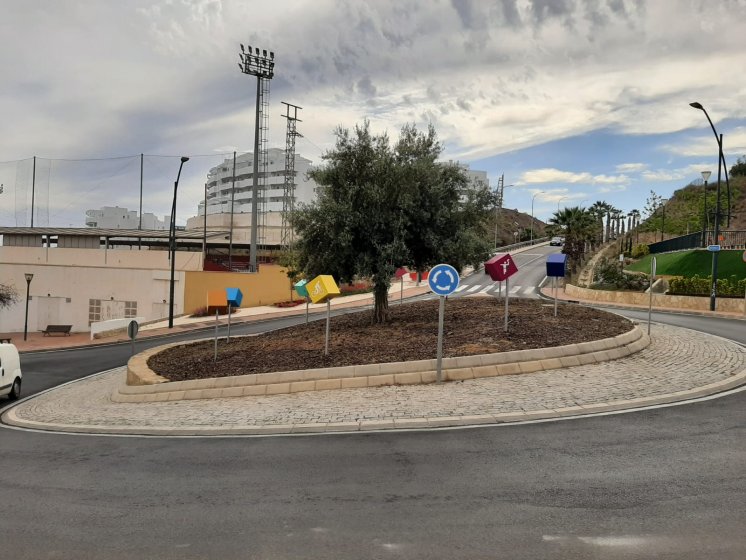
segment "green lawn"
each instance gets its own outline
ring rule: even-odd
[[[665,275],[690,277],[697,274],[701,277],[711,276],[712,254],[705,250],[689,250],[655,255],[657,262],[657,275]],[[746,263],[742,259],[743,251],[739,250],[720,251],[718,259],[718,278],[724,278],[734,275],[739,279],[746,278]],[[626,267],[628,270],[649,273],[652,254]]]

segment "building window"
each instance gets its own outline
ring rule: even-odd
[[[133,318],[137,316],[137,301],[125,301],[125,318]]]
[[[101,320],[101,299],[89,299],[89,326],[93,323]]]

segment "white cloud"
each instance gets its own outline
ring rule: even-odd
[[[623,184],[628,182],[629,178],[624,175],[613,176],[605,175],[593,175],[587,172],[577,173],[559,170],[552,168],[545,168],[524,172],[519,179],[519,184],[554,183],[595,184]]]
[[[648,168],[648,164],[642,163],[627,163],[623,164],[620,164],[615,167],[616,171],[623,173],[634,173],[643,171]]]

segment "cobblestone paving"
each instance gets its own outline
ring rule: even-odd
[[[746,369],[746,349],[728,341],[676,327],[654,325],[651,346],[633,356],[601,364],[573,367],[521,375],[489,378],[437,385],[401,386],[298,393],[286,395],[131,404],[111,402],[110,395],[124,379],[124,368],[65,386],[20,404],[14,411],[20,420],[76,426],[138,428],[200,427],[229,428],[273,425],[342,423],[364,421],[402,421],[427,418],[436,421],[441,417],[470,416],[525,412],[597,404],[644,397],[654,397],[691,389],[726,379]]]

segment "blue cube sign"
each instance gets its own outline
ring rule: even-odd
[[[565,277],[566,273],[567,259],[567,255],[563,254],[552,254],[547,256],[546,267],[546,275],[549,277]]]
[[[303,279],[294,284],[294,288],[297,294],[301,297],[307,298],[309,297],[307,285],[308,281],[309,280]]]
[[[242,300],[243,295],[240,289],[236,288],[226,288],[227,303],[232,307],[240,307]]]

